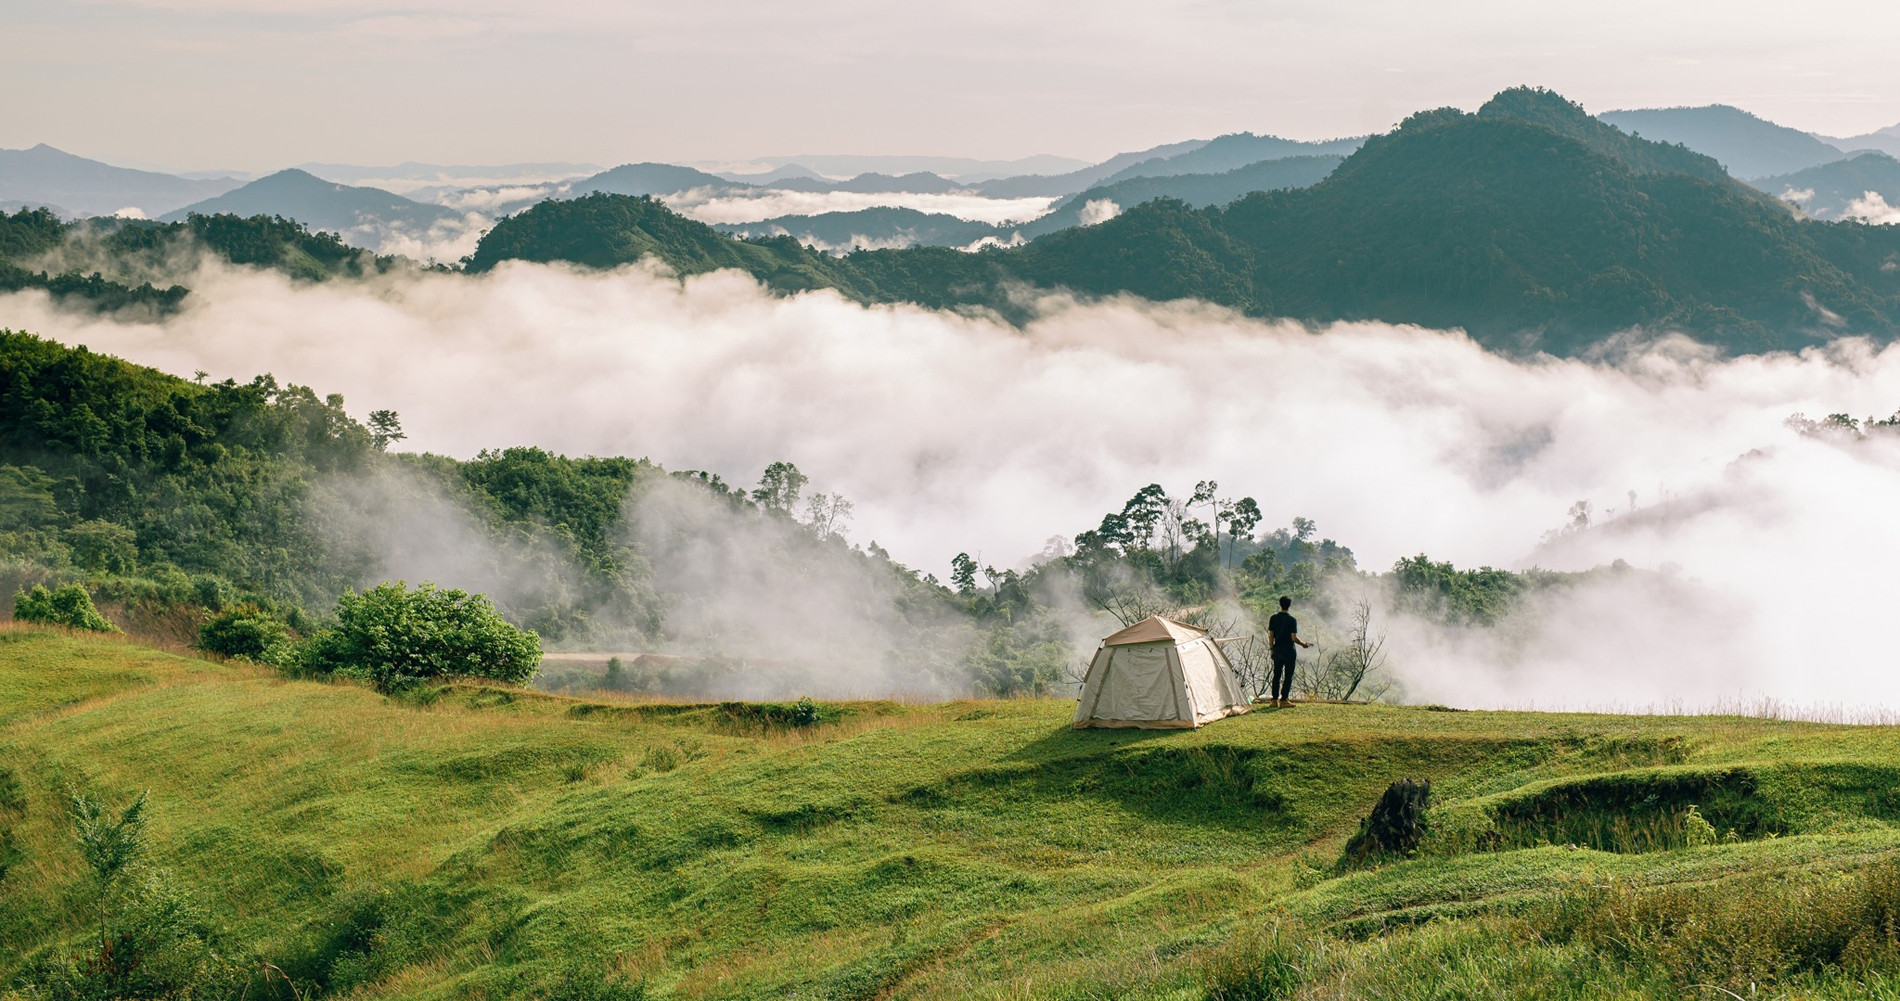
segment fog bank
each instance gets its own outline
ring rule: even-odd
[[[1146,482],[1184,492],[1196,479],[1219,479],[1222,495],[1258,497],[1269,528],[1306,515],[1376,571],[1419,551],[1464,565],[1585,569],[1620,558],[1658,573],[1551,594],[1530,635],[1484,636],[1392,623],[1392,661],[1413,698],[1466,704],[1597,704],[1751,697],[1900,704],[1900,682],[1885,666],[1886,567],[1900,554],[1900,451],[1880,441],[1847,445],[1802,437],[1782,425],[1791,412],[1887,415],[1900,406],[1900,351],[1849,340],[1798,355],[1721,360],[1679,338],[1625,350],[1608,361],[1511,361],[1486,353],[1459,333],[1348,323],[1316,333],[1195,304],[1077,303],[1051,296],[1027,328],[908,307],[858,307],[828,293],[773,299],[740,274],[715,274],[678,282],[637,267],[603,275],[512,263],[487,276],[408,275],[355,284],[293,285],[277,275],[213,266],[196,275],[188,308],[163,323],[128,323],[55,309],[39,292],[0,297],[0,322],[177,372],[246,379],[260,371],[346,395],[352,410],[399,409],[412,447],[467,456],[479,448],[530,443],[570,453],[629,454],[750,483],[766,463],[785,458],[856,505],[852,536],[939,575],[959,550],[1001,567],[1040,550],[1049,536],[1087,529]],[[1592,527],[1542,544],[1578,500],[1592,504]]]

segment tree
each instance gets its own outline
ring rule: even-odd
[[[1339,701],[1348,701],[1365,686],[1375,700],[1386,691],[1385,685],[1373,676],[1385,663],[1384,633],[1374,635],[1372,628],[1372,612],[1369,602],[1362,600],[1354,605],[1351,628],[1344,648],[1328,652],[1319,662],[1317,669],[1306,672],[1302,690],[1314,697]]]
[[[110,954],[109,919],[130,871],[145,855],[144,829],[147,794],[142,793],[114,819],[105,804],[74,790],[68,790],[69,811],[74,821],[79,853],[90,870],[96,890],[95,907],[99,923],[101,954]]]
[[[393,410],[384,409],[371,412],[367,426],[370,432],[373,445],[378,451],[385,451],[390,444],[406,438],[406,434],[402,431],[398,414]]]
[[[384,692],[401,691],[424,679],[474,677],[516,684],[527,682],[537,671],[542,655],[539,635],[516,627],[502,618],[485,595],[438,587],[429,581],[412,590],[399,581],[387,582],[362,593],[347,591],[337,600],[337,627],[319,633],[307,644],[300,659],[303,669],[314,673],[363,678]]]
[[[813,495],[807,502],[805,523],[820,540],[828,539],[834,536],[841,536],[852,515],[853,505],[839,493]]]
[[[968,553],[958,553],[952,560],[951,586],[960,596],[969,597],[975,594],[975,579],[977,571],[976,563]]]
[[[794,509],[804,487],[810,480],[790,462],[777,461],[767,466],[761,478],[759,487],[752,492],[752,500],[768,512],[789,515]]]
[[[1236,501],[1223,502],[1216,514],[1216,534],[1219,538],[1221,521],[1225,521],[1227,528],[1228,547],[1223,550],[1223,566],[1232,567],[1232,557],[1237,551],[1241,540],[1251,540],[1253,531],[1264,517],[1255,499],[1248,495]]]

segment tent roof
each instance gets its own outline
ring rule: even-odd
[[[1207,635],[1206,630],[1160,616],[1150,616],[1107,637],[1102,643],[1106,646],[1127,645],[1167,641],[1183,642],[1193,640]]]

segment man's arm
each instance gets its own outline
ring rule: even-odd
[[[1295,631],[1291,635],[1294,642],[1300,646],[1310,648],[1313,644],[1303,641]]]

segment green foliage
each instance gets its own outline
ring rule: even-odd
[[[294,652],[290,639],[288,626],[280,618],[255,604],[246,602],[225,607],[208,618],[200,627],[197,645],[200,649],[223,656],[282,666],[291,665]]]
[[[117,632],[117,628],[98,612],[85,585],[70,583],[49,591],[45,586],[35,585],[31,590],[16,593],[14,601],[14,619],[21,621],[60,626],[73,629],[100,632]]]
[[[1398,607],[1451,624],[1492,625],[1506,614],[1526,588],[1525,578],[1511,572],[1488,567],[1459,571],[1450,562],[1435,562],[1422,554],[1397,560],[1393,569]]]
[[[147,847],[144,834],[146,794],[141,794],[114,818],[111,811],[103,802],[74,790],[68,792],[68,804],[80,856],[90,870],[95,886],[98,907],[103,915],[119,892],[128,873],[146,854]]]
[[[54,570],[63,566],[121,576],[170,563],[188,573],[213,573],[292,603],[330,596],[346,583],[332,566],[303,509],[311,479],[319,474],[359,469],[373,449],[369,432],[343,412],[341,397],[320,398],[307,387],[281,386],[269,377],[204,386],[25,334],[0,331],[0,461],[12,465],[0,478],[0,508],[10,514],[12,539]]]
[[[514,627],[499,615],[487,597],[425,583],[412,590],[401,582],[385,583],[364,592],[347,591],[337,600],[335,627],[318,632],[304,647],[299,661],[303,671],[366,679],[383,692],[401,691],[424,679],[478,678],[520,685],[533,677],[541,660],[540,638],[534,633]]]

